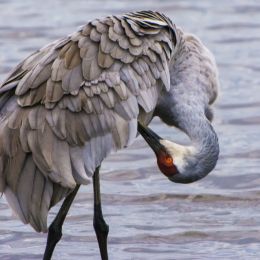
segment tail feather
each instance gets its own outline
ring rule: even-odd
[[[3,192],[5,194],[7,201],[16,215],[21,219],[23,223],[27,224],[28,223],[38,232],[47,232],[47,217],[49,209],[65,197],[71,190],[63,187],[58,184],[54,184],[50,179],[42,174],[37,167],[34,162],[31,154],[27,154],[24,159],[23,166],[20,172],[16,172],[14,178],[8,178]],[[2,158],[0,156],[0,163]],[[0,185],[2,182],[0,179]]]
[[[15,99],[11,98],[9,94],[0,94],[0,193],[4,193],[10,206],[16,215],[21,219],[23,223],[29,223],[38,232],[47,232],[47,217],[49,209],[65,197],[71,190],[70,186],[66,188],[62,187],[63,183],[59,179],[59,183],[55,183],[51,178],[51,172],[42,171],[40,168],[43,162],[42,157],[38,160],[33,157],[33,151],[25,150],[22,141],[28,138],[28,126],[26,126],[26,120],[22,120],[27,132],[25,136],[21,135],[21,116],[27,116],[26,110],[18,110]],[[69,163],[61,166],[63,157],[57,161],[53,160],[60,168],[58,172],[64,172],[70,165],[69,151],[67,148],[67,157],[65,158]],[[64,148],[58,145],[54,152],[55,156],[60,155]],[[67,174],[65,176],[72,182],[72,175]],[[35,142],[42,148],[43,142]],[[30,129],[29,133],[35,133],[37,130]],[[8,120],[12,118],[12,123]],[[68,172],[72,172],[69,168]],[[16,111],[15,116],[13,111]],[[39,129],[38,134],[41,133]],[[43,149],[46,154],[48,153]],[[36,151],[34,155],[38,153]]]

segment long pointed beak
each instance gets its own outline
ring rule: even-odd
[[[166,149],[164,147],[159,141],[163,139],[159,136],[149,128],[144,126],[140,123],[138,121],[138,131],[143,137],[151,148],[152,148],[156,155],[157,154],[161,151]]]

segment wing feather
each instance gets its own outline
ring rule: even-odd
[[[27,223],[29,222],[30,201],[30,199],[32,196],[33,187],[34,181],[35,169],[36,171],[35,165],[32,159],[32,158],[30,154],[26,159],[24,165],[24,166],[20,173],[19,182],[17,190],[17,196],[24,216]]]
[[[112,16],[92,21],[68,37],[48,45],[33,54],[17,66],[0,88],[1,101],[0,154],[0,187],[6,195],[14,210],[25,223],[29,222],[37,231],[47,231],[46,218],[49,208],[66,196],[77,184],[88,184],[94,171],[111,152],[128,146],[135,138],[137,134],[137,121],[141,113],[149,115],[149,120],[155,108],[158,98],[163,87],[168,90],[170,85],[169,64],[175,44],[173,33],[173,26],[168,18],[158,13],[148,12],[140,12],[119,16]],[[31,191],[25,192],[29,184]]]

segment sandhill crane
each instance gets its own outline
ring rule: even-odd
[[[108,227],[103,218],[102,213],[99,180],[99,169],[102,162],[111,152],[125,147],[132,143],[139,131],[156,154],[159,168],[171,181],[185,183],[196,181],[207,175],[214,167],[217,161],[219,150],[217,136],[211,125],[212,112],[210,106],[217,96],[218,80],[217,69],[213,56],[197,37],[184,32],[173,24],[170,19],[161,13],[149,11],[141,11],[93,20],[66,38],[53,42],[34,53],[19,64],[10,74],[0,88],[0,192],[4,193],[10,206],[24,223],[28,223],[38,232],[48,232],[48,236],[44,259],[50,259],[56,244],[61,238],[62,225],[80,185],[90,183],[93,178],[94,192],[94,225],[102,259],[108,259],[107,248]],[[153,116],[159,116],[167,125],[178,127],[191,138],[191,146],[184,146],[161,138],[147,127]],[[47,230],[47,216],[49,209],[65,197],[60,210]]]

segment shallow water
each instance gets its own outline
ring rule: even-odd
[[[78,26],[93,18],[111,14],[126,12],[130,10],[155,9],[166,13],[179,26],[198,35],[215,54],[220,69],[221,81],[221,94],[215,106],[215,114],[214,127],[218,133],[221,147],[220,159],[216,168],[207,178],[190,185],[183,185],[171,183],[158,172],[152,153],[142,139],[138,138],[133,146],[110,157],[102,167],[102,193],[104,215],[110,226],[109,243],[109,258],[122,260],[131,259],[137,260],[150,259],[162,260],[179,259],[260,259],[260,119],[260,75],[259,53],[260,49],[260,1],[219,0],[215,1],[165,1],[119,1],[47,0],[39,2],[28,0],[1,0],[0,5],[0,81],[4,79],[8,71],[34,50],[53,40],[70,33]],[[82,187],[64,225],[64,237],[55,250],[53,259],[100,259],[98,247],[92,225],[92,186]],[[47,235],[35,233],[30,226],[25,226],[13,216],[3,197],[0,201],[0,259],[41,259]],[[151,127],[163,137],[173,139],[180,142],[188,140],[179,132],[160,124],[159,120],[153,120]],[[55,207],[50,214],[49,223],[53,218],[59,207]]]

